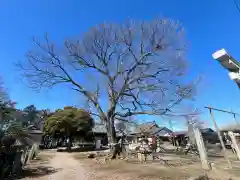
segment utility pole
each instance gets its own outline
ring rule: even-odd
[[[233,132],[231,131],[229,131],[228,134],[230,136],[233,146],[234,150],[235,149],[238,160],[240,160],[240,150],[238,144],[236,140],[236,138]]]
[[[196,142],[198,148],[201,161],[203,169],[210,170],[211,168],[209,164],[206,150],[202,136],[201,132],[200,132],[199,128],[195,127],[194,126],[193,130]]]
[[[224,156],[227,162],[230,169],[232,169],[232,166],[230,161],[228,157],[226,152],[226,148],[223,141],[221,134],[215,119],[213,115],[212,110],[215,108],[211,108],[210,106],[204,108],[210,109],[209,110],[211,117],[212,120],[216,131],[218,135],[221,145],[223,149]]]
[[[233,112],[233,117],[237,125],[239,125],[239,123],[236,118],[236,114],[234,113]]]

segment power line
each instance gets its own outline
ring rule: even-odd
[[[235,115],[239,115],[239,114],[232,111],[229,111],[215,108],[208,106],[203,107],[206,108],[210,110],[213,110],[226,113]]]

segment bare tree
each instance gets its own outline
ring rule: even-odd
[[[110,143],[116,143],[116,133],[114,122],[117,119],[127,119],[132,116],[145,114],[152,115],[163,115],[186,99],[192,99],[195,92],[194,87],[195,82],[191,82],[187,83],[186,78],[187,63],[185,56],[186,46],[182,27],[177,23],[171,20],[165,19],[156,19],[158,20],[140,22],[132,21],[128,21],[123,24],[103,24],[92,28],[79,39],[66,40],[63,47],[57,47],[53,42],[52,44],[46,34],[43,42],[33,39],[37,48],[27,54],[27,59],[18,64],[22,71],[24,76],[28,81],[30,86],[39,90],[44,87],[50,88],[58,84],[66,83],[73,89],[83,95],[86,99],[93,115],[97,116],[105,123]],[[99,99],[105,98],[108,102],[108,108],[104,109]]]

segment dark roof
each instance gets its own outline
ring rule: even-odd
[[[165,127],[160,127],[153,121],[154,122],[149,122],[138,125],[135,130],[134,130],[130,133],[131,135],[138,134],[145,132],[152,134],[150,135],[154,135],[156,134],[160,136],[164,136],[167,133],[169,133],[173,132],[169,129]],[[104,124],[95,124],[94,128],[91,130],[95,133],[100,133],[105,134],[107,133],[106,128]],[[120,133],[117,133],[117,135],[120,135]]]
[[[199,130],[203,133],[208,133],[209,132],[213,133],[215,131],[213,129],[209,128],[203,128]]]
[[[158,136],[164,136],[168,135],[172,133],[172,130],[171,130],[166,127],[163,127],[160,129],[159,130],[157,133],[154,133]]]
[[[107,133],[106,128],[104,124],[95,124],[94,128],[91,130],[95,133]]]
[[[167,133],[171,133],[172,131],[169,129],[165,127],[161,127],[157,125],[155,121],[151,121],[153,122],[149,122],[141,124],[137,126],[134,132],[132,132],[132,134],[136,134],[145,133],[143,132],[153,135],[163,136]]]
[[[155,133],[159,131],[159,129],[161,129],[155,122],[154,120],[153,122],[149,122],[141,124],[138,125],[133,133],[141,133],[146,132],[151,133]]]
[[[93,133],[94,133],[97,134],[95,133],[102,134],[107,134],[107,132],[106,128],[104,124],[95,124],[94,128],[92,129]],[[119,136],[123,135],[119,132],[116,132],[117,137],[118,136]]]
[[[174,134],[175,136],[184,135],[185,135],[189,132],[187,131],[175,131]]]

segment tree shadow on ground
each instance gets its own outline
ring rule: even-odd
[[[95,151],[101,151],[109,149],[107,148],[102,148],[97,150],[97,149],[94,148],[96,147],[74,147],[76,148],[72,148],[71,151],[70,151],[66,148],[57,149],[57,152],[82,152]]]
[[[208,157],[211,158],[224,158],[224,155],[218,154],[208,154]]]
[[[31,168],[27,168],[22,170],[22,173],[14,179],[19,179],[32,178],[30,177],[35,178],[43,176],[46,176],[57,172],[62,169],[56,169],[52,167],[46,166],[36,166],[38,167]]]

